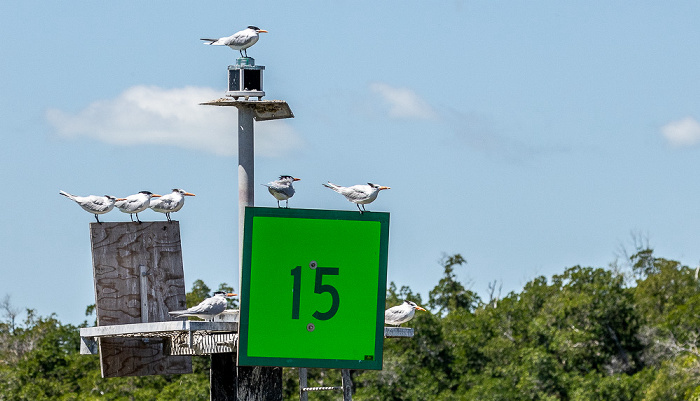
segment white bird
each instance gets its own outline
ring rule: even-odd
[[[100,196],[90,195],[84,197],[72,195],[62,190],[58,193],[74,201],[84,209],[84,210],[94,214],[97,222],[101,224],[97,215],[107,213],[112,210],[117,200],[125,200],[122,198],[117,198],[110,195]]]
[[[241,57],[247,57],[247,49],[255,44],[259,38],[259,33],[267,33],[268,31],[259,28],[255,26],[248,26],[247,28],[230,36],[217,39],[210,39],[202,38],[201,40],[209,42],[204,44],[213,45],[220,45],[227,46],[234,50],[239,50]],[[245,49],[245,56],[243,52]]]
[[[133,215],[136,214],[137,221],[141,223],[138,217],[138,213],[144,211],[149,207],[151,198],[154,197],[161,197],[161,195],[153,194],[148,191],[140,191],[139,193],[128,196],[122,200],[115,202],[115,206],[122,212],[130,214],[131,220],[133,223]]]
[[[356,204],[361,214],[366,210],[364,205],[372,202],[377,198],[379,191],[391,188],[390,187],[377,185],[369,182],[367,185],[356,185],[349,187],[344,187],[329,182],[323,185],[345,196],[347,200]],[[361,204],[363,208],[359,208]]]
[[[278,180],[270,182],[267,184],[261,184],[267,187],[270,193],[277,199],[278,207],[280,207],[279,200],[286,200],[286,207],[288,207],[288,199],[292,197],[295,193],[295,190],[292,185],[294,181],[298,181],[301,179],[286,175],[281,175]]]
[[[195,196],[195,195],[184,190],[175,188],[170,194],[164,195],[156,199],[152,199],[149,204],[149,207],[156,212],[165,213],[167,220],[171,222],[170,213],[179,211],[183,207],[185,200],[185,196]]]
[[[390,308],[385,311],[385,324],[393,325],[398,326],[403,323],[410,321],[414,316],[416,310],[426,311],[425,309],[419,306],[411,301],[405,300],[401,305],[395,306]]]
[[[227,301],[226,297],[238,295],[233,293],[228,293],[221,291],[216,291],[212,297],[206,299],[197,305],[185,310],[173,311],[169,312],[169,314],[175,317],[191,317],[189,316],[198,317],[207,320],[213,320],[213,317],[223,312],[227,306]]]

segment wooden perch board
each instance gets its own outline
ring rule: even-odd
[[[185,288],[179,225],[176,220],[172,222],[116,223],[90,223],[97,320],[97,326],[166,321],[171,321],[167,311],[185,309]],[[110,377],[192,373],[191,356],[168,356],[164,354],[163,341],[158,339],[101,338],[99,344],[102,377]]]

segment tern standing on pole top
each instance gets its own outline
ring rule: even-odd
[[[128,196],[123,200],[115,202],[115,206],[122,212],[130,214],[131,220],[133,223],[133,215],[136,214],[137,223],[141,223],[141,222],[137,214],[149,208],[151,197],[161,197],[161,195],[153,194],[148,191],[140,191],[139,193]]]
[[[286,207],[288,208],[288,199],[292,197],[295,193],[295,189],[293,187],[293,182],[301,180],[292,176],[286,175],[281,175],[278,180],[270,182],[267,184],[261,184],[267,187],[269,191],[277,200],[278,208],[280,208],[280,201],[285,199],[286,203]]]
[[[268,31],[259,28],[255,26],[247,26],[249,27],[230,36],[217,39],[210,39],[202,38],[201,40],[206,41],[208,45],[218,45],[227,46],[234,50],[238,50],[242,57],[247,57],[247,49],[255,44],[259,38],[259,33],[267,33]]]
[[[179,211],[184,206],[185,196],[195,196],[195,194],[189,193],[182,189],[174,188],[170,194],[164,195],[157,199],[150,201],[149,207],[156,212],[165,213],[167,220],[171,222],[170,213]]]
[[[100,196],[91,195],[83,197],[73,195],[61,190],[59,193],[74,201],[85,210],[95,215],[96,220],[99,224],[103,224],[99,221],[98,214],[102,214],[107,213],[112,210],[115,205],[115,201],[123,201],[126,199],[114,197],[110,195]]]
[[[347,200],[356,204],[361,214],[365,212],[366,210],[364,205],[373,202],[377,197],[380,191],[383,190],[390,189],[390,187],[377,185],[378,184],[369,183],[366,185],[356,185],[349,187],[344,187],[329,182],[326,184],[321,184],[346,197]],[[363,208],[359,208],[361,204]]]

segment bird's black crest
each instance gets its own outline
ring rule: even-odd
[[[140,191],[139,193],[150,195],[153,194],[149,191]]]
[[[293,176],[287,175],[280,175],[279,178],[281,180],[287,178],[293,178]]]
[[[226,294],[226,292],[222,291],[217,291],[213,293],[214,295],[219,294]]]
[[[259,30],[259,28],[255,26],[248,26],[249,29],[258,30]]]

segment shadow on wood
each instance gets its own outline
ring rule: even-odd
[[[185,309],[185,288],[179,225],[177,221],[172,222],[116,223],[90,223],[97,320],[97,326],[136,323],[171,321],[167,311]],[[159,339],[138,339],[111,338],[99,340],[99,346],[102,376],[109,377],[192,373],[191,356],[166,356],[163,351],[163,341]]]

